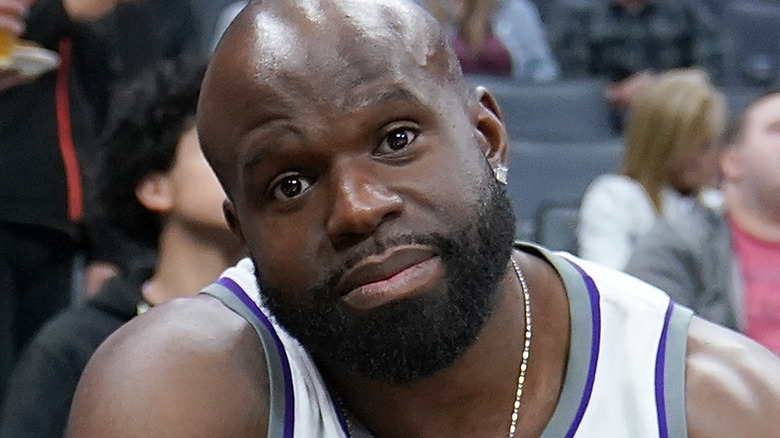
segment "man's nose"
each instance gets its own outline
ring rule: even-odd
[[[381,224],[388,219],[398,215],[401,211],[403,203],[401,198],[398,194],[391,191],[376,175],[372,175],[369,169],[360,169],[356,166],[345,163],[334,168],[332,173],[333,195],[331,211],[326,226],[327,232],[334,246],[343,246],[359,242],[372,233]]]

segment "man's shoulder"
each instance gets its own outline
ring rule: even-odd
[[[231,430],[241,431],[238,436],[251,436],[247,431],[263,427],[268,395],[267,373],[263,348],[252,327],[242,318],[211,297],[199,296],[173,300],[150,310],[116,331],[102,344],[88,364],[74,400],[71,420],[73,429],[70,436],[81,437],[104,436],[138,436],[169,433],[173,436],[216,436],[217,431],[224,432],[223,421],[232,416]],[[130,427],[138,417],[148,419],[142,431]],[[120,401],[113,394],[124,394]],[[101,418],[112,419],[106,423]],[[133,432],[124,432],[129,427]]]
[[[262,347],[253,329],[246,321],[212,297],[204,295],[194,297],[178,298],[155,307],[135,318],[116,331],[101,345],[89,366],[111,372],[114,366],[121,367],[126,373],[154,373],[160,375],[179,372],[181,367],[194,370],[203,364],[222,361],[226,358],[245,354],[263,356]],[[257,366],[263,366],[262,360]]]
[[[141,348],[146,351],[157,349],[181,349],[204,353],[211,352],[220,353],[226,347],[222,343],[229,339],[237,339],[251,332],[251,327],[243,319],[212,297],[203,295],[192,297],[177,298],[155,307],[133,319],[114,333],[105,344],[106,351],[112,346],[121,346],[123,350],[118,350],[118,354],[125,354],[127,349]]]
[[[686,406],[690,438],[705,437],[709,438],[742,436],[775,437],[780,427],[780,359],[753,341],[738,333],[699,318],[694,318],[689,329],[686,375]]]

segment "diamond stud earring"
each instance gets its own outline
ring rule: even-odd
[[[500,165],[493,169],[494,170],[494,174],[497,181],[502,184],[505,185],[507,184],[507,178],[508,168],[502,165]]]

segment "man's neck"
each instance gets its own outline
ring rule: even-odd
[[[201,289],[217,279],[224,270],[233,265],[240,259],[242,252],[234,237],[228,233],[214,233],[204,238],[179,227],[166,226],[161,234],[158,249],[158,256],[154,274],[147,282],[144,291],[144,298],[151,304],[155,305],[177,297],[196,295]]]
[[[757,199],[749,199],[741,194],[737,188],[726,186],[723,191],[726,210],[730,218],[740,229],[757,238],[769,242],[780,242],[780,205],[774,206],[769,202],[762,201]]]
[[[341,373],[334,367],[327,367],[326,373],[343,399],[344,405],[366,424],[378,436],[458,436],[506,437],[515,399],[524,338],[523,298],[519,282],[510,264],[500,285],[500,299],[493,314],[482,329],[476,341],[453,366],[421,380],[407,385],[393,385]],[[546,262],[534,257],[514,252],[527,278],[531,297],[531,310],[533,325],[530,353],[522,403],[519,413],[517,437],[538,436],[545,427],[555,408],[561,388],[568,351],[569,327],[568,302],[562,285],[556,273]]]

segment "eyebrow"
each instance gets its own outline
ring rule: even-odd
[[[355,109],[378,105],[396,100],[404,101],[417,106],[423,106],[421,100],[408,89],[398,86],[393,86],[388,88],[382,89],[375,93],[366,94],[362,94],[358,96],[351,97],[347,97],[344,102],[346,107]]]
[[[253,171],[258,164],[267,158],[277,153],[282,147],[280,144],[273,142],[269,142],[261,147],[253,148],[242,158],[245,158],[242,167],[244,178],[250,177]],[[255,143],[252,138],[256,132],[265,128],[270,124],[286,120],[286,118],[281,116],[268,119],[251,131],[242,141],[243,142]],[[298,132],[293,126],[287,126],[292,131]]]
[[[247,159],[242,166],[244,175],[245,178],[249,177],[258,164],[263,161],[269,156],[273,154],[273,149],[278,149],[281,147],[277,145],[275,146],[269,146],[253,150],[251,153],[247,154]]]

